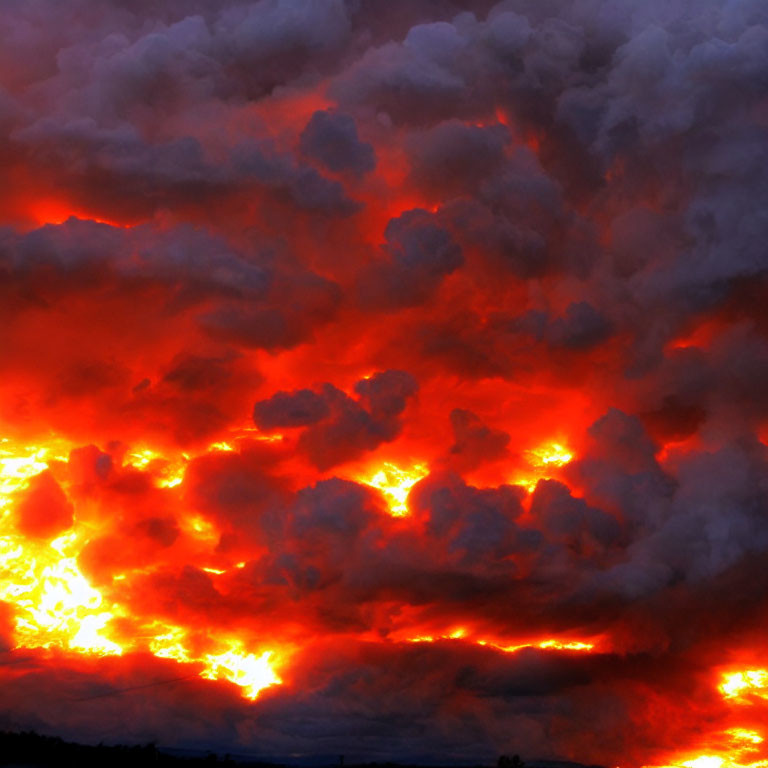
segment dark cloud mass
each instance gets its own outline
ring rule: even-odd
[[[756,768],[766,761],[768,486],[768,212],[768,5],[758,0],[392,0],[163,0],[7,0],[0,11],[0,717],[0,730],[30,729],[89,742],[146,742],[301,761],[328,759],[490,765],[501,755],[627,767]]]

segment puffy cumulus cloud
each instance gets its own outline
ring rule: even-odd
[[[361,304],[379,309],[406,307],[424,303],[438,290],[443,279],[461,267],[463,260],[462,250],[449,229],[442,225],[438,216],[422,209],[414,209],[390,220],[384,234],[386,242],[382,249],[382,258],[369,263],[362,273],[359,287]]]
[[[410,179],[411,183],[441,197],[472,195],[485,180],[494,174],[505,161],[504,150],[508,137],[507,129],[499,124],[486,127],[468,125],[459,120],[454,119],[442,122],[430,129],[414,133],[407,144],[411,166]]]
[[[225,452],[201,456],[190,463],[185,476],[185,483],[188,487],[187,500],[191,508],[214,519],[220,524],[229,523],[236,533],[243,534],[252,527],[254,532],[258,532],[262,514],[266,513],[282,496],[280,483],[264,467],[259,455]],[[226,545],[226,536],[221,541]]]
[[[643,530],[626,550],[626,558],[600,577],[612,588],[632,595],[660,590],[681,580],[696,585],[714,580],[736,564],[768,549],[764,526],[766,500],[764,484],[759,478],[766,457],[764,446],[731,444],[713,454],[703,453],[685,457],[678,466],[677,485],[662,505],[651,489],[644,489],[651,510],[657,510],[657,515],[648,519]]]
[[[277,349],[294,346],[312,334],[317,324],[331,317],[339,298],[336,285],[287,258],[277,262],[268,246],[237,248],[224,238],[186,225],[168,230],[146,226],[129,229],[72,219],[57,227],[50,226],[5,238],[2,260],[6,271],[4,317],[7,356],[2,364],[10,379],[23,375],[31,355],[44,361],[28,394],[41,410],[59,411],[65,420],[67,404],[91,402],[112,412],[107,421],[136,420],[153,433],[164,431],[182,443],[204,439],[228,426],[238,409],[244,409],[262,378],[239,347]],[[62,302],[71,309],[50,334],[37,333],[38,325],[52,319]],[[14,406],[6,399],[7,412]]]
[[[538,482],[532,498],[531,512],[538,521],[544,531],[555,540],[560,540],[568,547],[579,553],[587,553],[591,555],[593,551],[606,548],[618,543],[621,531],[619,523],[615,518],[599,509],[590,507],[583,499],[574,498],[567,486],[554,480],[545,480]]]
[[[414,495],[413,505],[417,518],[421,518],[427,535],[443,543],[442,549],[451,560],[460,566],[478,566],[483,569],[506,568],[505,560],[514,553],[536,549],[540,536],[534,531],[519,529],[514,520],[522,513],[520,488],[502,486],[497,489],[478,489],[469,487],[457,478],[450,477],[423,482]]]
[[[375,168],[375,155],[371,145],[360,141],[355,122],[351,116],[327,111],[316,111],[300,135],[300,146],[303,153],[320,164],[326,169],[333,172],[349,172],[360,176]]]
[[[512,157],[500,164],[490,163],[493,172],[486,175],[476,195],[464,195],[446,207],[445,216],[452,223],[467,246],[476,250],[497,269],[508,270],[513,274],[526,278],[544,275],[557,266],[567,266],[568,252],[554,247],[563,230],[569,226],[568,216],[562,209],[560,188],[542,170],[535,156],[524,148],[516,148]],[[572,271],[577,271],[578,264],[573,264]]]
[[[462,75],[458,64],[465,49],[465,42],[453,24],[446,21],[416,25],[410,29],[402,43],[391,42],[370,50],[348,70],[341,75],[333,87],[342,104],[368,106],[400,121],[423,123],[442,118],[448,118],[465,111],[462,107],[468,84]]]
[[[674,490],[675,482],[662,468],[656,460],[656,447],[647,434],[640,420],[616,409],[612,409],[591,426],[589,432],[590,440],[587,449],[578,460],[568,467],[568,474],[577,482],[588,488],[590,497],[600,500],[601,505],[642,527],[663,514],[666,503]]]
[[[320,394],[308,389],[304,389],[293,392],[278,392],[268,399],[256,403],[254,407],[254,421],[261,429],[270,430],[285,427],[299,427],[306,426],[319,422],[330,415],[330,409],[328,403]]]
[[[358,381],[355,386],[357,400],[330,384],[324,384],[319,392],[305,389],[293,392],[278,392],[268,399],[255,403],[253,416],[256,426],[265,430],[296,427],[306,427],[299,437],[298,446],[321,471],[350,460],[396,438],[402,427],[400,416],[406,407],[408,399],[416,394],[419,386],[413,376],[403,371],[390,370],[376,373],[369,378]]]
[[[637,766],[681,764],[720,744],[728,727],[764,728],[756,700],[746,721],[716,690],[723,668],[764,666],[766,515],[766,214],[766,7],[756,0],[646,2],[591,0],[395,0],[391,2],[254,0],[87,3],[83,0],[8,0],[0,19],[0,161],[6,182],[0,197],[0,711],[9,724],[91,739],[141,740],[278,756],[348,755],[353,733],[361,760],[487,763],[499,754]],[[270,651],[281,682],[249,702],[211,659]],[[86,639],[123,646],[119,659],[88,653]],[[756,762],[723,751],[729,765]]]
[[[226,161],[207,157],[206,149],[197,137],[188,135],[149,143],[133,126],[104,127],[89,120],[71,120],[62,125],[46,118],[15,133],[15,140],[22,152],[30,152],[49,174],[71,179],[75,200],[88,207],[102,206],[117,219],[146,218],[168,207],[181,205],[202,206],[211,205],[221,198],[241,198],[262,193],[294,205],[301,209],[329,215],[349,215],[359,206],[347,197],[340,183],[327,178],[310,166],[282,153],[267,140],[255,141],[246,138],[230,147]]]
[[[526,332],[538,340],[544,340],[553,347],[576,349],[588,348],[599,344],[610,336],[612,329],[610,321],[587,302],[579,302],[568,305],[562,317],[550,318],[546,312],[533,310],[516,320],[515,324],[521,331]]]

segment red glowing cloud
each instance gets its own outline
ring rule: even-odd
[[[765,309],[765,87],[767,13],[755,3],[650,2],[623,15],[613,3],[396,0],[392,3],[283,0],[91,4],[43,1],[10,4],[0,20],[0,156],[7,178],[0,206],[0,711],[5,726],[91,741],[142,742],[305,759],[343,753],[358,760],[476,764],[506,754],[635,768],[763,768],[766,764],[766,553],[768,549],[768,316]]]

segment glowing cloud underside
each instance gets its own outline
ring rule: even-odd
[[[395,516],[400,516],[408,514],[407,498],[411,489],[417,482],[428,474],[427,466],[420,464],[415,464],[405,469],[399,467],[391,463],[386,462],[369,477],[360,478],[362,482],[381,491],[385,498],[391,513]]]
[[[50,541],[31,539],[16,532],[13,512],[16,495],[25,490],[30,479],[47,469],[49,457],[66,464],[66,445],[22,447],[5,438],[0,461],[2,492],[0,502],[2,512],[0,544],[0,599],[13,606],[17,648],[54,648],[97,656],[120,655],[145,648],[156,656],[202,667],[199,676],[211,680],[227,680],[241,687],[243,697],[255,700],[262,689],[283,683],[274,666],[277,660],[275,650],[250,653],[239,638],[223,642],[213,635],[207,642],[210,652],[192,651],[201,641],[191,642],[192,628],[175,627],[152,619],[142,622],[141,616],[130,616],[143,642],[113,634],[115,620],[131,615],[129,609],[118,601],[110,601],[89,583],[78,567],[77,556],[88,542],[89,531],[76,523],[70,531]],[[411,487],[428,473],[426,467],[417,463],[405,471],[387,462],[365,482],[383,493],[394,516],[408,514],[407,499]],[[185,460],[170,462],[154,451],[145,449],[128,454],[128,465],[143,472],[153,468],[155,483],[162,488],[175,488],[183,483]],[[431,642],[442,639],[462,640],[509,653],[528,648],[568,651],[592,651],[594,644],[552,639],[509,646],[484,639],[465,638],[466,630],[457,630],[447,635],[411,637],[411,642]],[[192,514],[183,522],[189,536],[214,548],[219,538],[210,522]],[[229,452],[234,450],[228,443],[214,443],[208,451]],[[228,570],[201,566],[201,571],[223,576]],[[119,574],[114,581],[124,581],[127,574]]]
[[[47,468],[47,458],[55,448],[19,446],[4,438],[0,455],[0,598],[12,606],[15,618],[15,638],[18,648],[55,648],[78,653],[103,655],[119,655],[140,649],[132,639],[110,639],[113,620],[129,615],[128,610],[117,602],[109,603],[99,591],[91,586],[78,567],[77,557],[87,542],[88,533],[75,523],[73,530],[51,541],[31,539],[16,532],[13,517],[14,494],[23,491],[29,479]],[[142,627],[141,617],[134,617],[145,647],[158,657],[201,666],[200,676],[210,680],[227,680],[241,687],[245,698],[255,699],[263,689],[282,682],[273,667],[275,652],[267,650],[257,655],[246,650],[239,639],[224,643],[214,637],[208,643],[211,648],[226,648],[215,653],[193,654],[190,649],[186,630],[159,625],[152,621]],[[143,469],[159,457],[153,451],[130,455],[131,464]],[[167,483],[164,467],[159,474],[161,487],[174,487],[182,481]],[[206,530],[202,522],[190,523],[197,536]],[[56,460],[65,461],[61,455]]]
[[[74,740],[192,746],[310,764],[320,755],[346,754],[350,762],[496,765],[500,755],[621,768],[768,768],[768,303],[768,4],[759,0],[546,0],[361,0],[222,0],[218,2],[37,0],[3,3],[0,15],[0,530],[0,722]]]

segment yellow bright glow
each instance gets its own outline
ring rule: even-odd
[[[526,648],[537,648],[547,650],[551,650],[574,651],[585,652],[594,650],[595,646],[593,643],[589,643],[576,641],[567,641],[565,642],[553,639],[549,639],[540,642],[528,643],[507,646],[486,641],[482,643],[490,646],[507,653],[513,653]]]
[[[148,449],[144,449],[130,453],[127,457],[127,462],[129,465],[141,470],[145,470],[149,465],[153,461],[161,458],[160,454]]]
[[[180,462],[175,464],[169,464],[159,473],[156,482],[159,487],[172,488],[180,485],[183,481],[186,467],[185,463]]]
[[[167,480],[162,480],[157,484],[162,487],[171,488],[181,484],[183,480],[183,475],[181,476],[176,476]]]
[[[530,642],[513,645],[504,645],[485,639],[474,639],[468,638],[468,642],[472,642],[478,645],[491,647],[506,653],[514,653],[526,648],[537,648],[547,650],[553,650],[587,652],[595,649],[595,644],[577,641],[562,641],[554,639],[549,639],[538,642]],[[409,638],[407,642],[433,642],[441,640],[448,640],[463,639],[467,637],[467,630],[462,627],[447,634],[435,635],[421,635]]]
[[[142,471],[147,471],[150,466],[157,486],[165,488],[172,488],[180,485],[183,481],[186,465],[189,459],[187,455],[182,455],[182,460],[169,461],[155,451],[148,449],[143,449],[132,452],[126,456],[126,464]]]
[[[768,765],[768,760],[764,760],[751,761],[744,757],[744,750],[742,749],[733,754],[730,753],[725,756],[712,754],[705,754],[689,759],[676,762],[661,768],[766,768]]]
[[[392,515],[397,516],[403,516],[408,514],[407,498],[412,487],[428,474],[428,468],[422,464],[415,464],[406,470],[386,461],[374,475],[360,480],[360,481],[381,491],[386,500]]]
[[[186,636],[187,633],[181,628],[168,626],[157,629],[160,633],[151,638],[148,644],[151,652],[158,657],[172,659],[182,663],[190,663],[194,660],[185,646]]]
[[[571,461],[574,457],[573,453],[561,443],[553,442],[543,444],[536,448],[524,451],[524,455],[530,469],[515,477],[514,484],[524,486],[529,493],[533,492],[539,480],[547,478],[549,471],[563,466]]]
[[[271,686],[282,683],[272,666],[271,659],[273,655],[273,651],[264,651],[260,656],[250,653],[243,652],[242,647],[239,643],[234,642],[227,651],[216,655],[210,654],[203,657],[206,668],[200,675],[205,678],[214,680],[225,679],[243,688],[243,696],[249,699],[256,699],[261,690]]]
[[[214,525],[203,517],[195,515],[192,515],[180,521],[182,529],[189,535],[200,540],[209,542],[218,541],[219,535]]]
[[[26,487],[27,481],[32,477],[47,469],[51,460],[67,460],[68,449],[59,441],[53,441],[50,445],[38,446],[19,446],[7,438],[1,438],[0,443],[0,516],[9,507],[11,502],[10,495]]]
[[[644,766],[644,768],[766,768],[768,765],[768,760],[761,760],[745,762],[743,758],[738,755],[730,755],[726,757],[718,755],[707,754],[679,762],[672,763],[664,766]]]
[[[15,621],[14,638],[17,648],[56,648],[68,651],[98,655],[119,655],[138,646],[144,647],[158,657],[201,666],[200,676],[212,680],[228,680],[242,687],[244,698],[255,699],[263,688],[282,683],[275,670],[274,652],[269,650],[256,654],[246,651],[240,641],[223,642],[201,632],[196,644],[191,643],[186,630],[156,622],[136,625],[136,637],[123,646],[110,637],[110,624],[115,618],[127,616],[123,607],[108,601],[85,577],[78,567],[77,557],[87,540],[76,520],[72,529],[52,541],[23,537],[15,528],[13,516],[14,494],[26,487],[29,479],[47,469],[52,459],[67,459],[58,444],[39,446],[20,446],[7,439],[0,440],[0,600],[11,604]],[[189,516],[182,524],[187,533],[206,543],[218,542],[218,535],[213,525],[201,516]],[[129,454],[127,463],[143,471],[153,462],[164,459],[148,448]],[[224,650],[218,653],[192,652],[198,646],[210,647]],[[129,575],[121,572],[113,577],[114,582],[123,582]],[[223,574],[223,569],[203,568],[210,573]],[[152,468],[161,474],[164,467]]]
[[[109,623],[117,614],[116,606],[105,605],[102,595],[90,585],[78,568],[76,557],[82,545],[73,531],[50,542],[23,537],[15,529],[10,512],[14,493],[25,488],[29,479],[47,468],[49,459],[58,458],[54,446],[16,446],[7,438],[1,442],[0,463],[0,600],[13,604],[15,619],[15,637],[18,647],[56,647],[103,655],[122,653],[122,648],[104,635]]]
[[[738,728],[734,728],[727,731],[727,732],[734,741],[750,744],[761,744],[765,739],[758,733],[756,731]]]
[[[721,767],[725,761],[724,758],[718,756],[704,755],[691,760],[682,762],[681,765],[687,768],[721,768]]]
[[[435,636],[433,635],[422,635],[408,638],[408,642],[434,642],[437,640],[452,640],[461,639],[466,636],[467,632],[464,628],[458,628],[449,633]]]
[[[538,644],[538,648],[547,649],[552,648],[560,650],[589,651],[594,649],[594,644],[581,642],[563,642],[555,640],[547,640]]]
[[[536,467],[561,466],[568,463],[573,459],[573,455],[569,450],[559,443],[551,443],[525,452],[531,465]]]
[[[716,738],[710,738],[707,751],[694,757],[683,754],[664,768],[768,768],[768,759],[754,759],[765,740],[763,735],[754,729],[734,727],[716,734]],[[725,700],[737,705],[758,705],[752,697],[768,699],[768,669],[746,669],[724,674],[718,689]],[[716,750],[712,750],[713,744],[717,744]]]
[[[157,624],[152,628],[159,633],[150,639],[149,646],[153,654],[159,657],[172,659],[182,663],[194,663],[204,666],[199,674],[203,679],[218,680],[227,680],[243,688],[243,697],[254,700],[264,688],[282,683],[275,669],[274,651],[264,651],[258,655],[244,651],[242,642],[235,640],[222,644],[226,650],[220,653],[209,653],[198,656],[191,653],[187,632],[182,628]]]
[[[752,695],[768,699],[768,669],[749,669],[725,674],[719,689],[725,698],[741,698],[747,695]]]
[[[217,442],[210,445],[208,450],[212,452],[217,452],[215,451],[224,452],[232,452],[235,450],[228,442],[220,441],[222,442]]]

